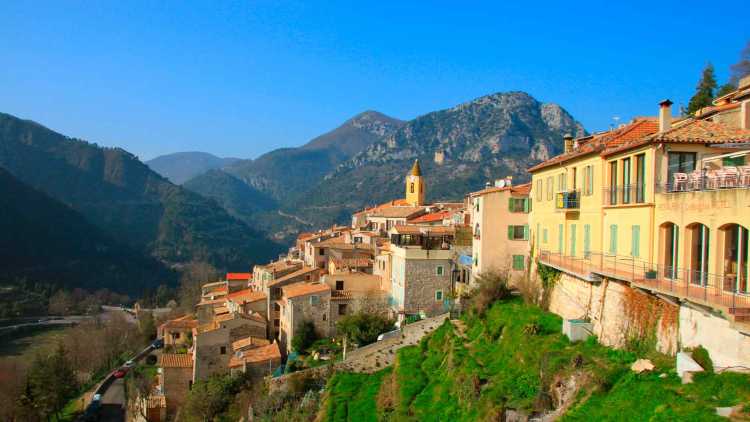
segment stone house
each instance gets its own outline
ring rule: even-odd
[[[331,298],[329,323],[330,327],[329,331],[330,335],[335,335],[337,321],[346,315],[363,310],[370,312],[387,312],[388,298],[387,294],[381,290],[381,276],[358,272],[348,272],[350,273],[328,274],[323,277],[322,282],[328,285],[331,290]]]
[[[162,353],[159,358],[158,365],[161,369],[160,380],[161,389],[166,401],[167,417],[173,417],[178,409],[186,402],[187,396],[193,384],[193,368],[194,364],[193,355],[189,354],[176,354]]]
[[[240,372],[249,374],[254,378],[260,378],[271,375],[273,371],[281,365],[281,351],[278,343],[274,341],[273,343],[242,350],[237,352],[230,358],[229,367],[232,374],[240,373]]]
[[[282,287],[282,296],[280,302],[280,316],[279,339],[280,345],[285,352],[292,352],[292,347],[291,343],[296,331],[305,321],[313,322],[318,337],[329,337],[329,325],[331,289],[326,283],[314,282],[316,283],[299,283]]]
[[[392,263],[391,276],[391,306],[400,319],[406,316],[420,314],[434,315],[445,311],[445,303],[448,295],[452,294],[452,275],[454,256],[451,245],[455,231],[453,227],[435,226],[395,226],[389,233],[391,238],[390,245]]]
[[[232,353],[232,343],[250,336],[264,338],[266,331],[266,320],[259,314],[245,314],[233,313],[218,317],[211,323],[199,326],[194,332],[193,359],[195,363],[193,374],[194,380],[203,380],[216,373],[224,373],[228,371],[228,363]]]
[[[225,305],[229,313],[230,312],[235,312],[245,314],[257,313],[267,319],[267,298],[266,293],[255,291],[249,288],[248,288],[227,294]]]
[[[192,338],[192,330],[198,326],[198,321],[188,314],[179,318],[167,321],[159,326],[157,332],[157,337],[163,339],[165,346],[177,346],[185,344]]]

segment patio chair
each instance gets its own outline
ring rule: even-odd
[[[745,187],[750,187],[750,166],[740,166],[739,168],[738,166],[739,174],[739,185]]]
[[[689,175],[689,181],[690,189],[693,190],[702,190],[703,186],[702,173],[700,170],[692,171]]]
[[[687,190],[688,178],[687,174],[683,173],[673,173],[673,179],[674,177],[672,191],[683,191]]]
[[[706,188],[709,189],[715,189],[719,187],[719,175],[718,171],[714,170],[710,171],[708,171],[706,175]]]
[[[724,187],[736,187],[738,182],[739,174],[737,167],[733,166],[726,166],[723,168],[724,172]]]

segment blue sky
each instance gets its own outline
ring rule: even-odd
[[[606,129],[614,116],[629,117],[656,113],[657,102],[665,97],[686,105],[706,61],[714,63],[720,83],[727,79],[728,69],[750,37],[750,25],[741,24],[750,9],[748,1],[723,1],[713,8],[708,3],[684,1],[614,2],[370,2],[192,2],[82,2],[76,1],[0,1],[0,111],[35,120],[64,134],[111,146],[122,146],[145,160],[168,152],[200,150],[223,156],[253,157],[277,147],[296,146],[331,129],[357,113],[371,108],[404,120],[499,91],[524,90],[541,101],[561,104],[591,131]]]

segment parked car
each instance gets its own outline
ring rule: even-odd
[[[126,368],[131,368],[135,366],[136,364],[133,360],[129,360],[125,362],[123,366]]]
[[[391,338],[394,338],[400,335],[401,331],[397,329],[397,330],[390,331],[379,335],[376,341],[380,341]]]
[[[163,339],[157,339],[153,341],[151,345],[154,349],[159,349],[163,347],[164,346],[164,342]]]
[[[113,372],[113,376],[116,378],[121,379],[119,378],[124,378],[128,371],[128,368],[122,367]]]
[[[95,394],[94,394],[92,398],[92,403],[95,403],[100,402],[102,397],[101,394],[97,394],[99,393]]]

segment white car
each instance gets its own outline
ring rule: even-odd
[[[100,402],[102,397],[101,394],[94,394],[92,400],[92,402]]]
[[[129,360],[125,362],[123,366],[127,368],[131,368],[135,366],[135,362],[133,360]]]

